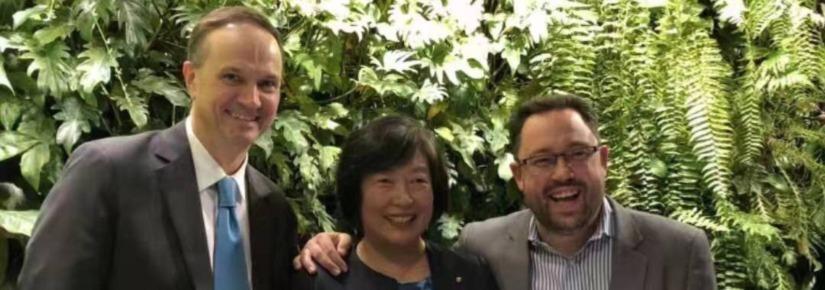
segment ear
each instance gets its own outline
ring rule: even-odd
[[[606,169],[608,165],[609,149],[607,145],[603,145],[599,147],[599,161],[601,166]]]
[[[193,63],[187,60],[183,63],[182,72],[186,88],[190,96],[190,98],[194,99],[195,93],[195,87],[194,85],[196,73],[196,69]]]
[[[513,178],[519,190],[523,192],[523,173],[519,164],[515,162],[514,162],[510,164],[510,168],[513,175]]]

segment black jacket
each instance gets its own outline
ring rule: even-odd
[[[485,261],[481,258],[460,252],[456,252],[428,242],[426,248],[432,281],[434,290],[498,290],[496,282]],[[304,273],[299,275],[297,283],[300,290],[398,290],[398,283],[394,279],[385,276],[367,267],[358,257],[353,246],[347,259],[349,271],[337,277],[333,276],[321,267],[315,277]]]

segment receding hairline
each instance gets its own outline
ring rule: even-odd
[[[200,19],[190,35],[187,47],[187,58],[195,67],[199,67],[208,54],[208,46],[204,44],[205,40],[216,30],[224,29],[231,24],[237,25],[246,24],[254,26],[259,28],[271,35],[275,39],[281,58],[281,65],[283,68],[284,62],[283,58],[284,53],[280,35],[274,25],[261,13],[251,8],[240,6],[232,6],[230,7],[224,7],[213,10]]]
[[[203,38],[200,42],[200,48],[196,49],[195,53],[198,54],[188,60],[196,67],[200,67],[207,58],[211,50],[209,48],[213,45],[209,45],[214,35],[223,31],[246,25],[259,30],[271,36],[266,30],[253,23],[241,22],[236,23],[227,23],[210,31]],[[284,61],[283,50],[282,50],[278,39],[273,36],[272,40],[275,40],[276,51],[279,61],[278,61],[283,69]]]

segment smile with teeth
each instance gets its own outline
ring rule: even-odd
[[[236,112],[235,111],[227,110],[227,112],[231,117],[244,121],[254,121],[258,118],[256,116],[252,115],[247,115]]]
[[[411,222],[415,217],[416,216],[410,215],[399,215],[397,216],[386,216],[386,219],[395,224],[406,224]]]
[[[554,192],[549,195],[549,198],[554,201],[561,201],[572,200],[578,197],[580,193],[581,192],[577,189],[564,189],[566,190],[561,190]]]

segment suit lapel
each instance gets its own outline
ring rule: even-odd
[[[612,273],[610,287],[611,290],[631,290],[646,289],[644,284],[647,265],[647,257],[640,251],[635,248],[642,242],[643,237],[636,227],[627,210],[613,200],[609,198],[609,201],[614,210],[616,218],[615,222],[617,235],[617,239],[614,247],[612,261]]]
[[[166,163],[156,170],[160,190],[164,201],[165,211],[169,214],[172,224],[180,243],[180,247],[187,271],[196,290],[209,290],[213,289],[212,271],[210,265],[200,201],[191,153],[186,135],[184,123],[182,122],[163,132],[158,144],[154,149],[156,156]]]
[[[508,226],[507,239],[508,246],[501,249],[507,257],[503,261],[502,269],[506,274],[502,277],[497,277],[504,280],[501,284],[511,287],[501,290],[517,290],[530,289],[529,253],[528,244],[529,221],[533,214],[528,210],[523,210],[517,214]]]
[[[273,289],[271,279],[273,274],[273,265],[275,262],[275,253],[274,253],[276,242],[274,233],[276,217],[274,216],[276,212],[273,202],[268,198],[271,194],[272,189],[268,187],[264,179],[265,177],[261,175],[250,166],[247,166],[247,179],[248,191],[247,195],[249,202],[247,203],[249,216],[251,259],[252,270],[251,268],[253,289]]]
[[[451,282],[447,273],[454,273],[452,265],[445,261],[441,252],[431,243],[427,243],[427,253],[430,265],[430,269],[433,286],[434,289],[462,289],[457,287]]]

